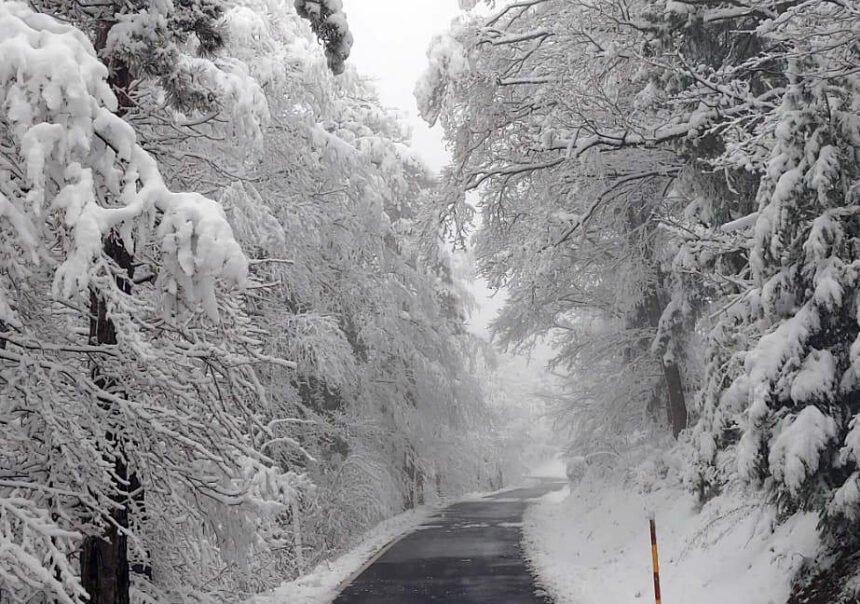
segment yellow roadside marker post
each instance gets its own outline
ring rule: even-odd
[[[649,520],[650,528],[651,546],[653,573],[655,600],[656,604],[662,604],[659,576],[659,565],[657,544],[655,516],[652,514]]]

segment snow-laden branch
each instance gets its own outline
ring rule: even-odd
[[[529,164],[512,164],[494,168],[481,170],[472,174],[464,185],[466,190],[471,190],[475,189],[488,179],[501,176],[511,176],[554,168],[568,159],[565,157],[559,157],[548,161]]]
[[[753,213],[735,220],[731,221],[720,226],[720,230],[725,233],[733,233],[739,231],[745,230],[755,225],[756,222],[759,216],[759,212],[753,212]]]
[[[750,113],[763,106],[770,106],[770,101],[781,97],[785,90],[781,88],[774,88],[753,99],[724,108],[700,109],[691,113],[684,122],[655,128],[649,133],[632,132],[628,130],[621,130],[614,132],[596,132],[582,137],[578,135],[564,142],[571,149],[574,156],[579,156],[594,148],[605,147],[610,148],[657,147],[664,143],[696,135],[709,128],[719,125],[722,120]]]
[[[524,42],[543,39],[552,36],[552,32],[545,29],[531,31],[514,33],[504,33],[492,30],[486,30],[482,32],[482,39],[479,43],[487,43],[496,46],[512,45]]]
[[[35,255],[51,235],[34,227],[40,215],[49,210],[58,213],[73,242],[55,273],[54,294],[66,298],[87,288],[92,261],[102,254],[102,240],[113,231],[119,232],[128,251],[134,253],[137,240],[146,238],[147,225],[160,213],[157,235],[165,269],[159,280],[164,296],[181,296],[193,307],[201,303],[211,318],[218,316],[215,294],[217,279],[241,286],[247,282],[248,264],[218,203],[197,193],[174,193],[166,187],[155,160],[140,146],[130,125],[114,114],[118,104],[107,83],[107,70],[97,57],[93,47],[79,31],[17,3],[0,4],[0,54],[5,58],[0,65],[0,104],[9,108],[10,133],[20,150],[18,160],[27,176],[26,193],[16,198],[0,197],[0,207],[11,222],[24,249]]]
[[[521,9],[526,10],[549,1],[551,0],[520,0],[522,1],[511,2],[486,21],[485,27],[492,27],[509,13],[516,10]]]

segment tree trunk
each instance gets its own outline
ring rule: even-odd
[[[90,536],[85,539],[82,548],[80,559],[82,585],[87,590],[90,604],[128,604],[130,600],[130,577],[128,559],[127,537],[113,524],[101,537]],[[128,513],[126,507],[110,513],[115,524],[128,528]]]
[[[118,506],[110,512],[111,524],[101,536],[86,536],[82,545],[80,564],[82,586],[87,590],[90,604],[128,604],[130,597],[130,570],[126,532],[130,525],[130,505],[133,501],[143,508],[143,494],[138,477],[133,473],[129,473],[125,456],[121,426],[117,425],[104,436],[109,450],[105,452],[106,457],[114,460],[113,499]],[[106,300],[91,289],[89,342],[93,345],[115,345],[117,341],[115,327],[107,312]],[[120,291],[131,294],[134,269],[133,257],[129,254],[118,234],[114,232],[107,236],[102,251],[124,272],[115,278]],[[133,104],[128,92],[132,79],[129,69],[120,62],[109,62],[111,72],[107,80],[118,99],[117,115],[123,116]],[[108,17],[100,22],[96,32],[95,49],[101,53],[106,47],[108,34],[113,24],[113,13],[122,11],[119,5],[112,7]],[[112,392],[121,390],[121,385],[105,374],[97,366],[93,368],[93,380],[101,389]],[[102,400],[99,404],[110,412],[114,403]],[[144,564],[144,573],[149,574],[149,566]]]
[[[680,369],[676,363],[661,357],[659,360],[664,377],[666,389],[666,405],[668,422],[674,437],[677,438],[682,430],[687,427],[687,414],[685,397]],[[654,289],[646,294],[646,305],[651,327],[657,328],[665,306],[660,299],[659,291],[662,286],[663,277],[658,268],[658,282]]]
[[[669,424],[672,430],[673,435],[676,439],[682,430],[686,428],[687,424],[687,414],[685,398],[682,379],[680,369],[677,364],[663,360],[662,363],[663,371],[666,383],[667,395],[667,408]]]
[[[660,364],[665,382],[665,399],[668,422],[675,439],[687,425],[687,414],[685,397],[680,369],[674,361],[668,361],[662,355],[657,359]],[[654,267],[655,282],[648,285],[638,306],[634,323],[638,326],[646,324],[656,331],[666,305],[662,295],[664,287],[664,275],[655,259],[652,247],[649,243],[644,249],[646,258]],[[638,207],[631,206],[628,210],[627,219],[632,233],[651,220],[646,206]],[[651,345],[650,340],[647,345]]]
[[[127,536],[123,531],[129,528],[129,505],[132,497],[141,497],[137,476],[129,476],[121,436],[116,432],[121,428],[117,426],[104,436],[110,451],[104,452],[108,458],[113,459],[114,469],[113,500],[118,506],[109,513],[112,522],[103,535],[86,537],[82,545],[80,560],[82,585],[89,595],[91,604],[129,604],[130,572],[128,560]],[[91,290],[89,341],[91,345],[115,345],[117,341],[114,324],[107,314],[106,300]],[[117,277],[117,284],[123,292],[130,293],[133,274],[133,258],[126,250],[117,234],[111,233],[104,243],[104,253],[126,273]],[[118,385],[115,380],[102,374],[99,366],[94,366],[93,371],[94,382],[103,390],[116,391]],[[98,403],[106,410],[110,411],[114,403],[102,400]]]
[[[424,480],[423,473],[419,467],[415,464],[415,456],[414,451],[411,447],[404,459],[404,464],[403,468],[409,482],[408,491],[406,495],[406,506],[408,510],[424,504]]]

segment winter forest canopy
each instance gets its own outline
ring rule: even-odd
[[[801,510],[817,512],[829,560],[848,558],[860,545],[860,150],[860,2],[846,1],[515,0],[459,3],[469,11],[434,41],[415,94],[423,118],[444,128],[452,162],[437,178],[411,152],[407,129],[348,62],[353,41],[342,0],[0,1],[0,600],[16,602],[238,602],[301,574],[385,518],[429,500],[499,485],[524,470],[523,444],[545,438],[539,421],[524,421],[523,401],[494,370],[494,351],[469,330],[459,247],[474,255],[480,277],[507,298],[492,328],[498,345],[518,352],[549,341],[552,370],[564,383],[552,397],[552,415],[574,459],[646,446],[676,453],[650,456],[650,472],[682,481],[703,503],[735,488],[755,493],[786,518]]]
[[[735,488],[751,490],[786,518],[801,510],[816,511],[834,573],[827,577],[834,598],[858,567],[856,554],[860,541],[860,220],[860,3],[839,1],[521,0],[489,3],[493,9],[459,21],[428,52],[430,67],[415,91],[424,118],[443,125],[453,156],[442,183],[440,216],[452,236],[465,243],[473,224],[478,270],[492,286],[506,289],[510,298],[492,327],[502,344],[525,348],[541,337],[553,340],[554,365],[569,381],[555,406],[558,420],[569,429],[571,454],[580,456],[607,449],[617,452],[655,438],[645,428],[654,420],[679,438],[671,468],[658,459],[651,472],[676,475],[705,502]]]
[[[0,2],[0,520],[0,600],[18,602],[98,602],[237,601],[298,575],[375,523],[425,500],[497,485],[503,470],[496,461],[529,432],[504,433],[504,410],[490,407],[477,375],[493,364],[488,349],[465,329],[465,296],[450,253],[430,220],[435,202],[431,176],[406,146],[405,128],[377,102],[374,91],[345,63],[352,39],[339,2],[223,2],[211,0],[78,3],[52,0],[34,3]]]

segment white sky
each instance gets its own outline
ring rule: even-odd
[[[349,60],[361,73],[375,82],[383,105],[397,109],[412,130],[412,144],[414,151],[436,172],[448,162],[449,155],[445,149],[440,126],[430,129],[418,114],[413,93],[415,84],[427,67],[426,51],[433,37],[447,30],[452,20],[461,14],[458,0],[343,0],[344,8],[355,40]],[[488,323],[497,313],[501,305],[501,296],[491,297],[491,292],[479,282],[474,282],[471,290],[480,308],[472,314],[470,322],[476,332],[486,336]]]
[[[349,60],[362,73],[375,81],[383,104],[398,109],[413,130],[413,147],[431,168],[437,170],[447,163],[448,155],[444,148],[439,128],[429,129],[418,115],[413,95],[414,85],[426,68],[426,51],[433,37],[447,30],[450,23],[460,12],[457,0],[343,0],[344,8],[355,40]]]

